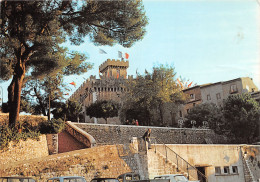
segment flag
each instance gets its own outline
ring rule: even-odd
[[[72,85],[74,85],[74,87],[76,87],[76,83],[74,82],[69,83]]]
[[[99,49],[99,53],[102,54],[107,54],[103,49]]]
[[[119,70],[117,70],[117,80],[119,77]]]
[[[192,81],[188,86],[188,88],[192,85]]]
[[[118,51],[118,57],[120,58],[124,57],[122,55],[122,52],[120,51]]]
[[[128,59],[129,58],[129,54],[127,53],[125,53],[125,58]]]
[[[183,87],[183,85],[177,77],[177,80],[179,84],[181,87],[182,89]]]

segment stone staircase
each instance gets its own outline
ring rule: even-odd
[[[188,177],[188,173],[185,172],[181,169],[177,167],[177,164],[176,164],[170,160],[165,157],[161,152],[157,151],[156,154],[159,155],[160,158],[165,161],[165,163],[169,164],[175,171],[175,173],[185,175],[183,176]]]
[[[177,173],[183,174],[185,176],[190,180],[196,180],[201,179],[206,182],[208,181],[207,177],[198,170],[197,169],[197,168],[189,163],[175,152],[165,144],[159,140],[157,138],[151,143],[153,143],[154,151],[158,155],[162,157],[165,161],[172,165],[172,167],[176,168]],[[159,143],[163,143],[162,145],[155,145],[159,142]]]
[[[253,174],[250,168],[251,168],[250,162],[248,159],[247,161],[243,155],[242,158],[244,169],[245,182],[257,182],[255,179]]]
[[[190,179],[188,180],[198,180],[197,177],[189,175],[184,169],[178,167],[177,164],[172,161],[164,155],[159,151],[157,149],[156,154],[169,165],[173,167],[172,168],[176,171],[172,174],[181,174],[188,178]]]

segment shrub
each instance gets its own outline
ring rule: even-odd
[[[39,129],[41,133],[45,134],[50,133],[60,133],[65,127],[65,123],[62,119],[58,118],[60,119],[54,119],[54,118],[50,120],[45,122],[40,123]]]
[[[1,150],[7,148],[9,143],[9,142],[13,141],[14,142],[19,142],[21,140],[27,140],[28,138],[32,139],[39,140],[40,133],[37,131],[33,131],[28,128],[25,128],[24,132],[20,133],[16,130],[18,129],[11,129],[5,124],[4,124],[0,126],[0,148]]]

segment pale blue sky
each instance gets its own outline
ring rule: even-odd
[[[144,5],[149,22],[147,28],[147,33],[143,40],[138,42],[131,48],[127,49],[117,45],[112,47],[107,46],[97,47],[87,41],[79,47],[71,46],[70,49],[76,50],[86,53],[89,57],[88,61],[94,63],[94,69],[81,76],[72,76],[66,79],[67,84],[72,81],[76,82],[77,87],[70,86],[73,93],[83,82],[83,81],[91,75],[98,75],[98,66],[108,58],[113,59],[118,59],[118,51],[126,52],[130,54],[129,61],[130,66],[128,70],[128,75],[135,75],[137,69],[142,75],[145,69],[152,72],[152,66],[160,64],[166,64],[173,65],[178,76],[188,79],[198,84],[212,83],[220,81],[224,81],[247,76],[251,77],[259,89],[260,87],[260,7],[257,0],[175,0],[169,1],[149,0],[145,0]],[[4,84],[4,102],[7,101],[6,85],[11,82]],[[108,54],[99,54],[99,48],[105,50]]]

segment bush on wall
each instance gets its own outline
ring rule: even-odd
[[[17,143],[18,142],[21,140],[25,140],[24,141],[30,138],[31,139],[39,140],[40,132],[38,131],[33,131],[28,128],[24,129],[27,131],[21,132],[21,133],[16,130],[18,129],[11,129],[8,127],[9,126],[5,124],[0,126],[0,150],[2,150],[6,148],[8,148],[9,142],[11,142],[12,141]]]
[[[59,118],[60,119],[53,119],[55,118],[52,119],[48,121],[42,122],[39,126],[39,131],[44,134],[51,133],[60,133],[65,127],[65,121],[63,121],[63,120]]]
[[[2,150],[8,148],[9,142],[13,141],[15,142],[19,142],[19,140],[23,140],[32,139],[38,140],[40,135],[42,134],[55,133],[60,133],[65,127],[65,122],[61,119],[53,119],[49,121],[44,120],[41,118],[40,120],[34,121],[33,122],[33,118],[37,118],[39,119],[41,117],[31,117],[31,119],[27,121],[28,120],[23,119],[18,121],[16,127],[12,129],[9,128],[7,123],[6,122],[0,123],[0,150]],[[38,125],[37,126],[36,122],[39,121]]]

